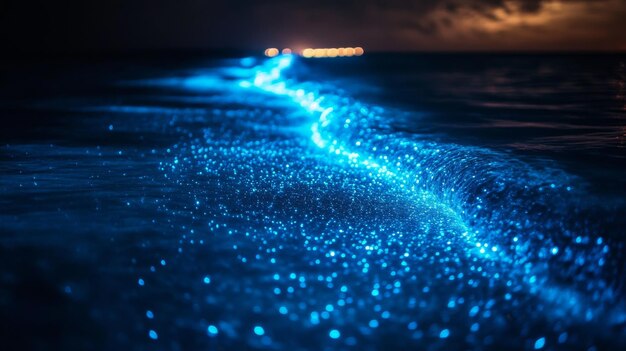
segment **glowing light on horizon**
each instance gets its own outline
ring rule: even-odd
[[[297,54],[303,57],[308,58],[328,58],[343,57],[362,56],[365,52],[362,47],[339,47],[337,48],[306,48],[301,51]],[[296,52],[289,48],[285,48],[281,51],[275,48],[269,48],[264,51],[265,56],[274,57],[281,53],[285,55],[292,54]]]
[[[264,55],[268,57],[273,57],[277,56],[280,52],[277,48],[268,48],[264,51]]]

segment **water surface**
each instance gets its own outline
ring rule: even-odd
[[[588,350],[619,349],[626,343],[624,293],[625,134],[625,57],[621,55],[381,55],[311,61],[285,55],[277,58],[167,58],[5,63],[0,88],[0,171],[0,299],[3,336],[24,348],[37,349],[393,349],[575,349]]]

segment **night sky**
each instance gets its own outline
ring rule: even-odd
[[[4,0],[0,6],[0,29],[3,46],[13,52],[43,52],[164,49],[233,49],[256,50],[271,46],[301,49],[305,47],[362,46],[369,51],[386,51],[557,50],[626,50],[626,0],[620,0],[302,0],[126,0],[86,1],[72,0],[50,1]]]

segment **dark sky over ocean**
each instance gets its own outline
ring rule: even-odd
[[[43,51],[61,52],[70,51],[164,49],[233,49],[256,50],[273,46],[301,49],[305,47],[362,46],[370,50],[397,51],[493,51],[562,50],[605,51],[626,50],[625,31],[626,1],[620,0],[375,0],[272,0],[266,1],[244,0],[142,0],[80,1],[76,0],[44,1],[6,0],[0,7],[0,33],[3,47],[22,52]]]

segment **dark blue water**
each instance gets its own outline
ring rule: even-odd
[[[348,59],[307,60],[286,56],[273,59],[183,57],[3,63],[0,83],[0,319],[2,340],[21,349],[274,349],[297,350],[341,349],[612,350],[626,346],[625,264],[626,164],[626,56],[620,55],[380,55]]]

